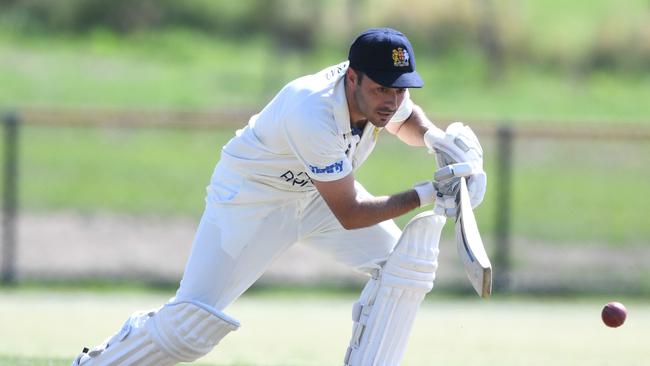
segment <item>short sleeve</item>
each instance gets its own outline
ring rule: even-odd
[[[346,154],[347,146],[343,136],[339,134],[332,117],[328,117],[326,111],[314,113],[299,112],[286,119],[283,125],[288,144],[298,159],[304,166],[309,177],[318,181],[334,181],[345,177],[352,172],[352,166]]]
[[[410,94],[408,90],[406,90],[405,97],[400,106],[396,112],[391,119],[390,122],[394,122],[396,123],[403,122],[410,117],[413,111],[413,103],[410,98]]]

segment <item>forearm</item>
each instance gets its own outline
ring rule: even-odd
[[[434,128],[437,128],[427,117],[422,109],[418,106],[414,105],[412,115],[396,129],[392,131],[401,141],[411,146],[425,146],[423,137],[427,130]]]
[[[420,206],[420,198],[414,189],[388,196],[372,197],[356,200],[344,211],[337,215],[339,222],[347,229],[356,229],[370,226],[403,215]]]
[[[370,226],[399,216],[421,206],[420,195],[416,189],[412,189],[388,196],[373,197],[369,194],[360,194],[355,187],[353,173],[339,180],[322,182],[316,180],[312,181],[333,214],[345,229],[356,229]],[[423,197],[431,196],[433,192],[423,194]],[[424,199],[423,204],[431,203]]]

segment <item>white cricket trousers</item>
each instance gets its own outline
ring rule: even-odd
[[[240,173],[221,162],[215,169],[206,200],[206,207],[197,230],[191,251],[175,301],[199,301],[222,311],[245,291],[261,276],[274,260],[294,244],[299,242],[324,252],[336,260],[364,272],[370,272],[379,268],[397,243],[401,231],[392,220],[362,229],[348,230],[343,228],[317,192],[295,193],[280,192],[276,189],[247,179]],[[356,183],[357,195],[370,195],[361,185]]]

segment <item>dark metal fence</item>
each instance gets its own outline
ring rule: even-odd
[[[18,202],[17,182],[18,180],[18,145],[19,137],[18,133],[20,124],[17,114],[13,113],[7,113],[2,117],[2,121],[4,132],[4,160],[3,164],[4,168],[3,173],[4,184],[3,197],[3,215],[2,226],[3,230],[2,241],[2,282],[6,284],[11,284],[15,281],[16,275],[15,262],[16,264],[16,226]]]

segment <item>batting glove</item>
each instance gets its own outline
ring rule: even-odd
[[[454,122],[444,131],[437,128],[433,128],[427,131],[424,136],[424,141],[430,152],[436,154],[436,162],[439,169],[436,173],[439,177],[435,180],[442,183],[444,180],[462,176],[468,177],[468,189],[471,203],[473,208],[477,207],[483,200],[485,193],[487,181],[486,173],[483,169],[483,150],[479,142],[477,137],[471,129],[460,122]],[[442,174],[446,172],[449,177],[445,178]],[[444,203],[445,207],[452,204]]]

